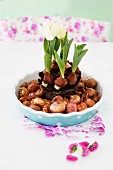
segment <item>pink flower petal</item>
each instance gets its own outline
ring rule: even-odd
[[[70,161],[74,162],[78,160],[78,157],[76,156],[71,155],[67,155],[66,158],[69,162]]]
[[[89,150],[92,152],[98,149],[98,143],[96,141],[91,145],[89,146]]]
[[[84,147],[88,147],[89,145],[90,144],[86,141],[81,142],[80,143],[79,142],[80,146]]]
[[[84,157],[88,156],[90,152],[89,148],[85,147],[83,149],[82,156]]]

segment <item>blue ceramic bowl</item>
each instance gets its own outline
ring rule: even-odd
[[[30,119],[38,123],[48,125],[54,126],[58,125],[65,126],[70,126],[81,123],[88,120],[89,119],[95,115],[98,109],[103,102],[103,89],[101,85],[100,84],[100,80],[99,82],[94,76],[90,76],[86,74],[82,74],[82,77],[92,78],[92,77],[96,79],[98,82],[97,89],[97,90],[100,94],[101,98],[100,99],[93,107],[85,109],[85,110],[78,112],[72,112],[68,114],[56,113],[52,114],[46,113],[42,111],[36,111],[28,107],[23,105],[18,99],[18,92],[20,85],[24,82],[28,82],[33,79],[37,79],[38,72],[34,72],[34,73],[26,75],[25,77],[19,80],[18,81],[14,87],[14,97],[16,102],[19,106],[21,110],[21,112],[25,115]]]

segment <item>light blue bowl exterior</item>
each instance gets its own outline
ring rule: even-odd
[[[18,105],[20,106],[20,109],[23,114],[24,115],[25,115],[30,119],[35,122],[42,124],[54,126],[58,125],[63,126],[70,126],[81,123],[88,120],[89,119],[95,115],[100,105],[102,104],[103,100],[103,90],[101,86],[98,87],[101,95],[101,97],[100,101],[96,103],[93,107],[86,109],[83,111],[79,112],[75,112],[67,114],[57,113],[51,114],[40,111],[36,111],[30,108],[25,106],[18,100],[17,96],[18,90],[20,86],[23,82],[28,81],[28,82],[32,79],[37,79],[37,72],[35,72],[35,73],[27,75],[27,76],[20,80],[18,82],[15,86],[14,89],[14,96]],[[85,77],[87,77],[86,74]],[[92,77],[91,75],[90,77]]]
[[[71,115],[68,117],[62,117],[58,115],[57,116],[49,117],[46,116],[46,112],[45,115],[39,114],[41,113],[35,114],[34,114],[31,112],[25,109],[22,109],[21,107],[21,112],[33,121],[38,123],[41,124],[49,125],[54,126],[58,125],[65,126],[70,126],[81,123],[89,119],[95,115],[97,111],[97,110],[90,111],[85,114],[81,115],[80,113],[77,117],[77,115]]]

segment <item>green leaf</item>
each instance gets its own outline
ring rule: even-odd
[[[52,63],[52,56],[50,55],[46,52],[44,56],[44,60],[45,66],[47,72],[50,72],[50,68]]]
[[[62,46],[60,53],[60,57],[62,60],[63,56],[63,48]]]
[[[68,49],[71,49],[70,48],[70,47],[73,41],[73,39],[71,39],[68,44]],[[70,50],[68,50],[68,51],[69,51]]]
[[[60,41],[57,37],[56,39],[55,46],[54,45],[54,50],[57,52],[60,46]]]
[[[64,77],[65,67],[65,63],[64,62],[56,52],[55,53],[55,57],[57,61],[60,71],[60,72],[62,76],[63,77]]]
[[[71,39],[68,44],[67,51],[67,58],[68,56],[69,50],[71,45],[73,41],[73,39]]]
[[[77,63],[78,65],[77,60],[78,53],[78,49],[75,43],[75,48],[74,52],[73,59],[72,72],[76,72],[75,71],[77,67]]]
[[[63,48],[64,44],[64,40],[61,39],[60,41],[61,45],[61,50]]]
[[[73,152],[77,151],[77,146],[74,146],[72,149],[72,153],[75,153]]]
[[[78,53],[80,54],[86,45],[87,44],[82,44],[77,46],[79,52]]]
[[[74,51],[74,56],[73,56],[73,65],[72,65],[72,71],[74,73],[76,70],[81,60],[81,61],[84,55],[86,54],[86,52],[88,51],[88,49],[85,50],[82,49],[85,47],[85,44],[79,45],[77,47],[75,43],[75,51]],[[82,50],[83,50],[83,51]]]
[[[85,44],[78,45],[78,48],[82,50],[81,51],[83,50],[86,45],[87,44]]]
[[[81,60],[86,53],[87,53],[88,49],[84,50],[83,50],[79,56],[79,60],[81,61]]]
[[[67,33],[68,35],[67,31],[64,39],[64,44],[67,49],[68,44],[68,40]]]
[[[62,41],[61,39],[61,48],[64,48],[62,47],[67,46],[68,42],[67,31],[65,37]]]
[[[44,49],[44,51],[47,52],[48,50],[48,44],[49,46],[48,41],[45,37],[44,41],[44,45],[43,43]]]
[[[65,57],[65,63],[66,63],[68,56],[69,50],[73,40],[72,38],[68,43],[68,39],[67,35],[68,37],[67,31],[64,39],[64,40],[61,41],[61,48],[60,57],[62,60],[63,56],[64,55]],[[63,47],[65,47],[65,50],[63,50]],[[64,54],[62,53],[66,53]]]
[[[65,45],[62,49],[63,53],[63,58],[62,59],[65,64],[66,64],[67,60],[67,53]]]
[[[50,43],[49,52],[50,55],[52,56],[54,50],[56,39],[55,37]]]

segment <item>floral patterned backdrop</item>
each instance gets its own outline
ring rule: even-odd
[[[43,42],[43,37],[41,34],[39,29],[45,22],[50,21],[60,24],[64,26],[68,32],[68,35],[69,39],[73,38],[74,40],[74,42],[104,42],[109,41],[109,37],[110,23],[108,22],[106,22],[91,20],[79,18],[66,17],[56,16],[52,17],[48,16],[44,16],[40,17],[39,16],[35,17],[20,17],[16,19],[4,20],[0,20],[0,41],[9,40],[21,41],[28,42],[35,42],[40,41],[38,42]]]

